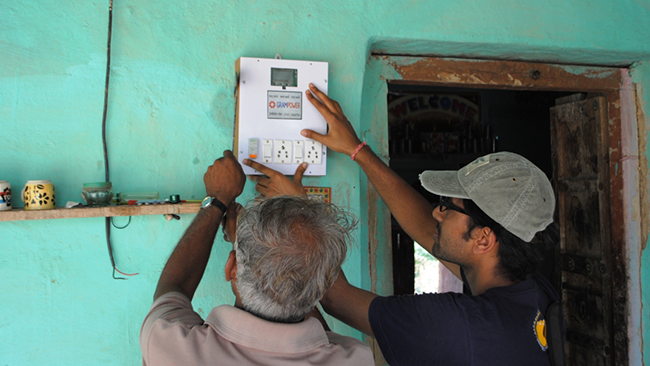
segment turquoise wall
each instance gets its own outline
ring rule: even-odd
[[[208,165],[232,144],[235,77],[234,64],[237,57],[272,57],[279,52],[284,58],[328,61],[330,65],[330,96],[339,101],[351,120],[380,151],[386,137],[363,122],[378,108],[368,103],[383,87],[366,64],[370,52],[510,59],[595,65],[626,66],[635,61],[634,82],[650,86],[650,70],[643,62],[650,59],[650,0],[596,0],[589,2],[514,0],[470,1],[299,1],[177,1],[115,0],[114,7],[112,67],[107,130],[112,182],[116,191],[159,191],[161,195],[180,194],[183,198],[200,199],[205,194],[201,179]],[[105,242],[103,218],[0,222],[0,274],[3,280],[0,307],[0,365],[139,365],[138,331],[150,304],[160,270],[193,216],[184,214],[181,221],[168,222],[161,216],[138,216],[123,230],[113,230],[113,245],[119,270],[141,273],[124,281],[113,280]],[[50,179],[55,183],[58,203],[80,200],[81,183],[104,180],[101,133],[109,1],[16,0],[0,2],[0,124],[2,128],[0,180],[9,180],[16,193],[28,179]],[[327,178],[305,178],[305,184],[333,187],[333,201],[359,215],[363,224],[344,268],[350,280],[363,287],[388,292],[386,246],[369,252],[367,225],[385,226],[387,222],[368,220],[365,213],[370,203],[365,179],[347,157],[330,154]],[[234,300],[222,272],[229,246],[218,238],[206,276],[193,303],[202,316],[213,307]],[[642,279],[650,278],[647,249],[643,255]],[[333,329],[359,337],[359,333],[337,322]],[[642,282],[644,300],[650,296],[648,280]],[[253,186],[248,184],[243,200],[253,197]],[[371,256],[378,255],[378,269],[368,264]],[[386,244],[386,230],[375,240]],[[642,95],[646,106],[650,100],[650,90]],[[650,309],[643,309],[644,321],[650,318]],[[116,225],[126,224],[126,218],[116,218]],[[650,326],[642,332],[650,340]],[[380,274],[373,279],[368,273],[372,270]],[[645,362],[650,364],[650,352],[646,352]]]
[[[647,143],[650,139],[650,93],[650,62],[646,61],[636,64],[631,74],[633,82],[637,84],[638,109],[637,113],[643,120],[639,121],[639,139]],[[633,255],[631,259],[640,265],[640,272],[642,295],[641,293],[642,313],[642,332],[644,341],[641,345],[643,352],[642,359],[645,365],[650,365],[650,307],[642,304],[650,304],[650,246],[646,241],[645,248],[642,252],[639,261]],[[643,195],[641,197],[647,205],[650,188],[650,165],[650,151],[646,145],[646,151],[639,150],[639,156],[645,156],[645,160],[640,159],[641,170],[640,178],[645,179],[645,185],[641,185],[640,189]],[[641,221],[642,232],[648,233],[650,229],[642,226],[648,221]],[[646,210],[645,214],[647,219],[648,212]]]

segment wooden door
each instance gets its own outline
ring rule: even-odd
[[[414,269],[415,265],[414,256],[414,242],[396,222],[391,225],[392,247],[393,287],[393,295],[412,295],[414,292],[414,286],[415,274]]]
[[[567,341],[566,345],[567,365],[585,365],[594,366],[614,364],[614,344],[612,278],[610,205],[609,182],[609,157],[607,101],[603,96],[562,104],[551,108],[552,147],[554,164],[554,181],[557,197],[557,220],[560,225],[561,242],[557,255],[560,284],[562,298],[567,324]]]

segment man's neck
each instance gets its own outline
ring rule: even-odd
[[[286,324],[292,324],[299,323],[305,320],[307,318],[306,317],[299,320],[289,321],[290,320],[285,320],[274,318],[267,317],[261,314],[256,313],[244,308],[240,301],[237,299],[234,305],[234,307],[236,307],[253,315],[259,318],[270,322]]]
[[[479,295],[492,288],[509,286],[517,282],[508,279],[501,275],[495,274],[496,270],[492,267],[490,268],[485,268],[481,269],[469,268],[470,269],[463,268],[464,273],[471,290],[473,296]]]

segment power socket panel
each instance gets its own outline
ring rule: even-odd
[[[264,165],[285,175],[294,175],[297,168],[304,162],[308,162],[311,166],[304,172],[305,176],[326,176],[328,155],[326,146],[314,146],[307,161],[305,148],[306,139],[300,132],[306,129],[322,134],[327,134],[327,121],[307,99],[306,91],[311,83],[326,95],[328,94],[329,76],[329,64],[323,61],[297,60],[250,57],[242,57],[236,60],[234,70],[237,76],[236,108],[233,150],[246,175],[262,175],[263,173],[243,164],[243,159],[249,159]]]

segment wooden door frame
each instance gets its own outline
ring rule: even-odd
[[[613,283],[612,294],[614,300],[613,317],[615,364],[631,364],[642,358],[640,265],[639,261],[643,240],[640,222],[645,220],[646,212],[640,211],[641,203],[639,195],[640,180],[646,173],[639,174],[636,104],[636,96],[627,69],[557,65],[540,63],[424,57],[413,57],[376,55],[370,57],[364,83],[362,111],[375,113],[362,113],[359,131],[386,162],[389,157],[387,131],[386,95],[388,82],[466,88],[549,91],[567,91],[595,93],[605,96],[607,100],[609,129],[608,136],[602,141],[607,141],[609,149],[609,186],[611,229],[611,263]],[[373,289],[383,287],[377,284],[378,278],[390,271],[390,265],[380,274],[382,267],[375,261],[382,260],[384,268],[390,261],[383,258],[380,238],[386,238],[386,228],[381,228],[380,222],[390,222],[390,215],[370,185],[366,191],[367,206],[361,208],[367,210],[369,269]],[[367,181],[362,177],[362,185]]]

